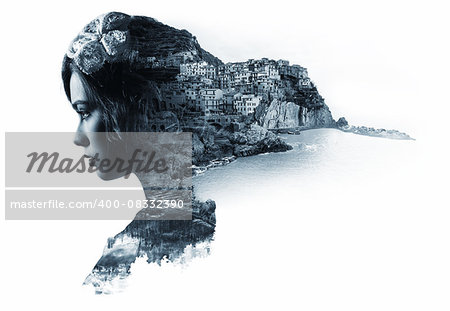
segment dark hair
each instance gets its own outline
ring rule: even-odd
[[[70,92],[70,78],[75,71],[79,74],[89,102],[100,108],[103,114],[103,121],[107,132],[133,132],[146,131],[150,130],[152,121],[156,116],[160,109],[162,100],[160,91],[156,82],[132,70],[126,62],[118,63],[105,63],[100,70],[89,75],[82,72],[73,62],[74,61],[65,55],[62,68],[62,76],[65,93],[70,102],[71,95]]]
[[[164,63],[164,58],[175,53],[186,51],[192,48],[192,40],[189,33],[175,29],[148,17],[140,16],[129,16],[125,14],[116,12],[111,12],[95,19],[84,28],[74,41],[86,38],[91,38],[101,32],[103,36],[93,43],[97,48],[101,46],[100,39],[110,38],[112,41],[106,43],[110,49],[122,49],[118,54],[103,61],[99,60],[106,54],[102,46],[97,52],[101,54],[99,59],[94,58],[100,54],[85,54],[83,61],[96,65],[95,69],[83,67],[71,56],[67,54],[63,58],[62,75],[65,93],[70,102],[70,79],[74,72],[79,74],[89,102],[99,107],[103,113],[103,119],[107,132],[129,132],[165,130],[170,126],[172,130],[179,125],[175,112],[170,113],[161,93],[161,84],[173,80],[179,72],[179,67],[173,66],[149,66],[148,59],[154,59]],[[126,33],[126,41],[114,47],[114,35],[115,31]]]

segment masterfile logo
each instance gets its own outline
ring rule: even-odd
[[[76,133],[21,133],[6,132],[5,137],[5,173],[5,219],[151,219],[156,220],[179,219],[191,219],[192,183],[192,133],[156,133],[150,132],[130,133],[88,133],[90,144],[76,145],[72,142]],[[129,178],[133,174],[138,178]]]

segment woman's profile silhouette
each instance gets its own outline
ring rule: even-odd
[[[184,130],[180,122],[183,108],[165,101],[162,95],[162,89],[178,75],[177,59],[189,57],[192,61],[210,60],[212,56],[201,48],[187,31],[175,29],[148,17],[128,15],[116,12],[111,12],[98,17],[86,25],[72,42],[63,60],[62,75],[65,93],[73,108],[79,116],[80,120],[74,140],[75,144],[83,148],[92,166],[98,165],[97,160],[112,157],[112,150],[122,150],[123,137],[129,132],[165,132],[178,133]],[[186,246],[212,240],[215,228],[215,205],[214,201],[200,202],[192,199],[192,220],[183,220],[156,216],[150,219],[139,220],[139,215],[121,232],[109,239],[102,256],[84,283],[95,285],[97,293],[106,293],[105,284],[113,278],[127,276],[132,263],[140,256],[147,256],[147,261],[159,263],[164,259],[172,261],[180,257]],[[169,184],[154,184],[154,179],[148,178],[148,174],[133,170],[140,181],[148,199],[164,196],[172,192],[154,188],[159,187],[178,185],[180,178],[167,179]],[[125,173],[114,170],[97,170],[98,176],[106,181],[122,177]]]

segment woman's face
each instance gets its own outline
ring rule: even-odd
[[[70,84],[71,103],[74,110],[79,114],[80,120],[77,131],[75,135],[74,142],[76,145],[84,147],[85,151],[85,155],[89,158],[90,166],[97,166],[97,173],[100,178],[104,180],[109,180],[118,178],[126,175],[117,171],[117,169],[113,169],[107,172],[107,169],[102,169],[98,167],[102,160],[108,159],[112,164],[118,155],[117,152],[120,148],[115,148],[106,138],[107,136],[105,132],[106,128],[102,118],[103,113],[99,106],[89,101],[79,73],[75,72],[71,75]]]

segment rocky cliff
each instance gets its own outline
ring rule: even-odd
[[[270,101],[263,102],[257,108],[254,116],[257,123],[265,128],[271,129],[292,128],[302,128],[335,127],[336,124],[328,107],[325,103],[324,99],[319,93],[313,82],[310,82],[307,76],[300,78],[281,75],[281,87],[278,96]]]
[[[171,66],[169,65],[179,66],[175,63],[171,64],[171,57],[178,55],[187,55],[190,61],[196,62],[201,61],[206,61],[216,66],[223,64],[221,60],[201,48],[196,38],[191,33],[184,29],[180,30],[162,23],[153,18],[142,16],[132,16],[130,24],[128,28],[136,42],[131,43],[138,48],[139,52],[137,56],[145,60],[149,57],[153,58],[162,65]]]
[[[200,129],[193,129],[193,165],[206,165],[209,161],[231,156],[240,157],[249,156],[267,152],[279,152],[291,150],[291,146],[287,144],[273,133],[262,127],[256,124],[249,124],[239,131],[234,131],[227,129],[216,130],[213,126],[206,126]]]
[[[330,127],[335,127],[335,122],[328,107],[324,103],[322,106],[314,107],[306,107],[292,102],[282,101],[275,99],[269,105],[265,104],[260,105],[255,113],[255,118],[259,125],[265,128],[270,129],[293,128],[307,128]]]

